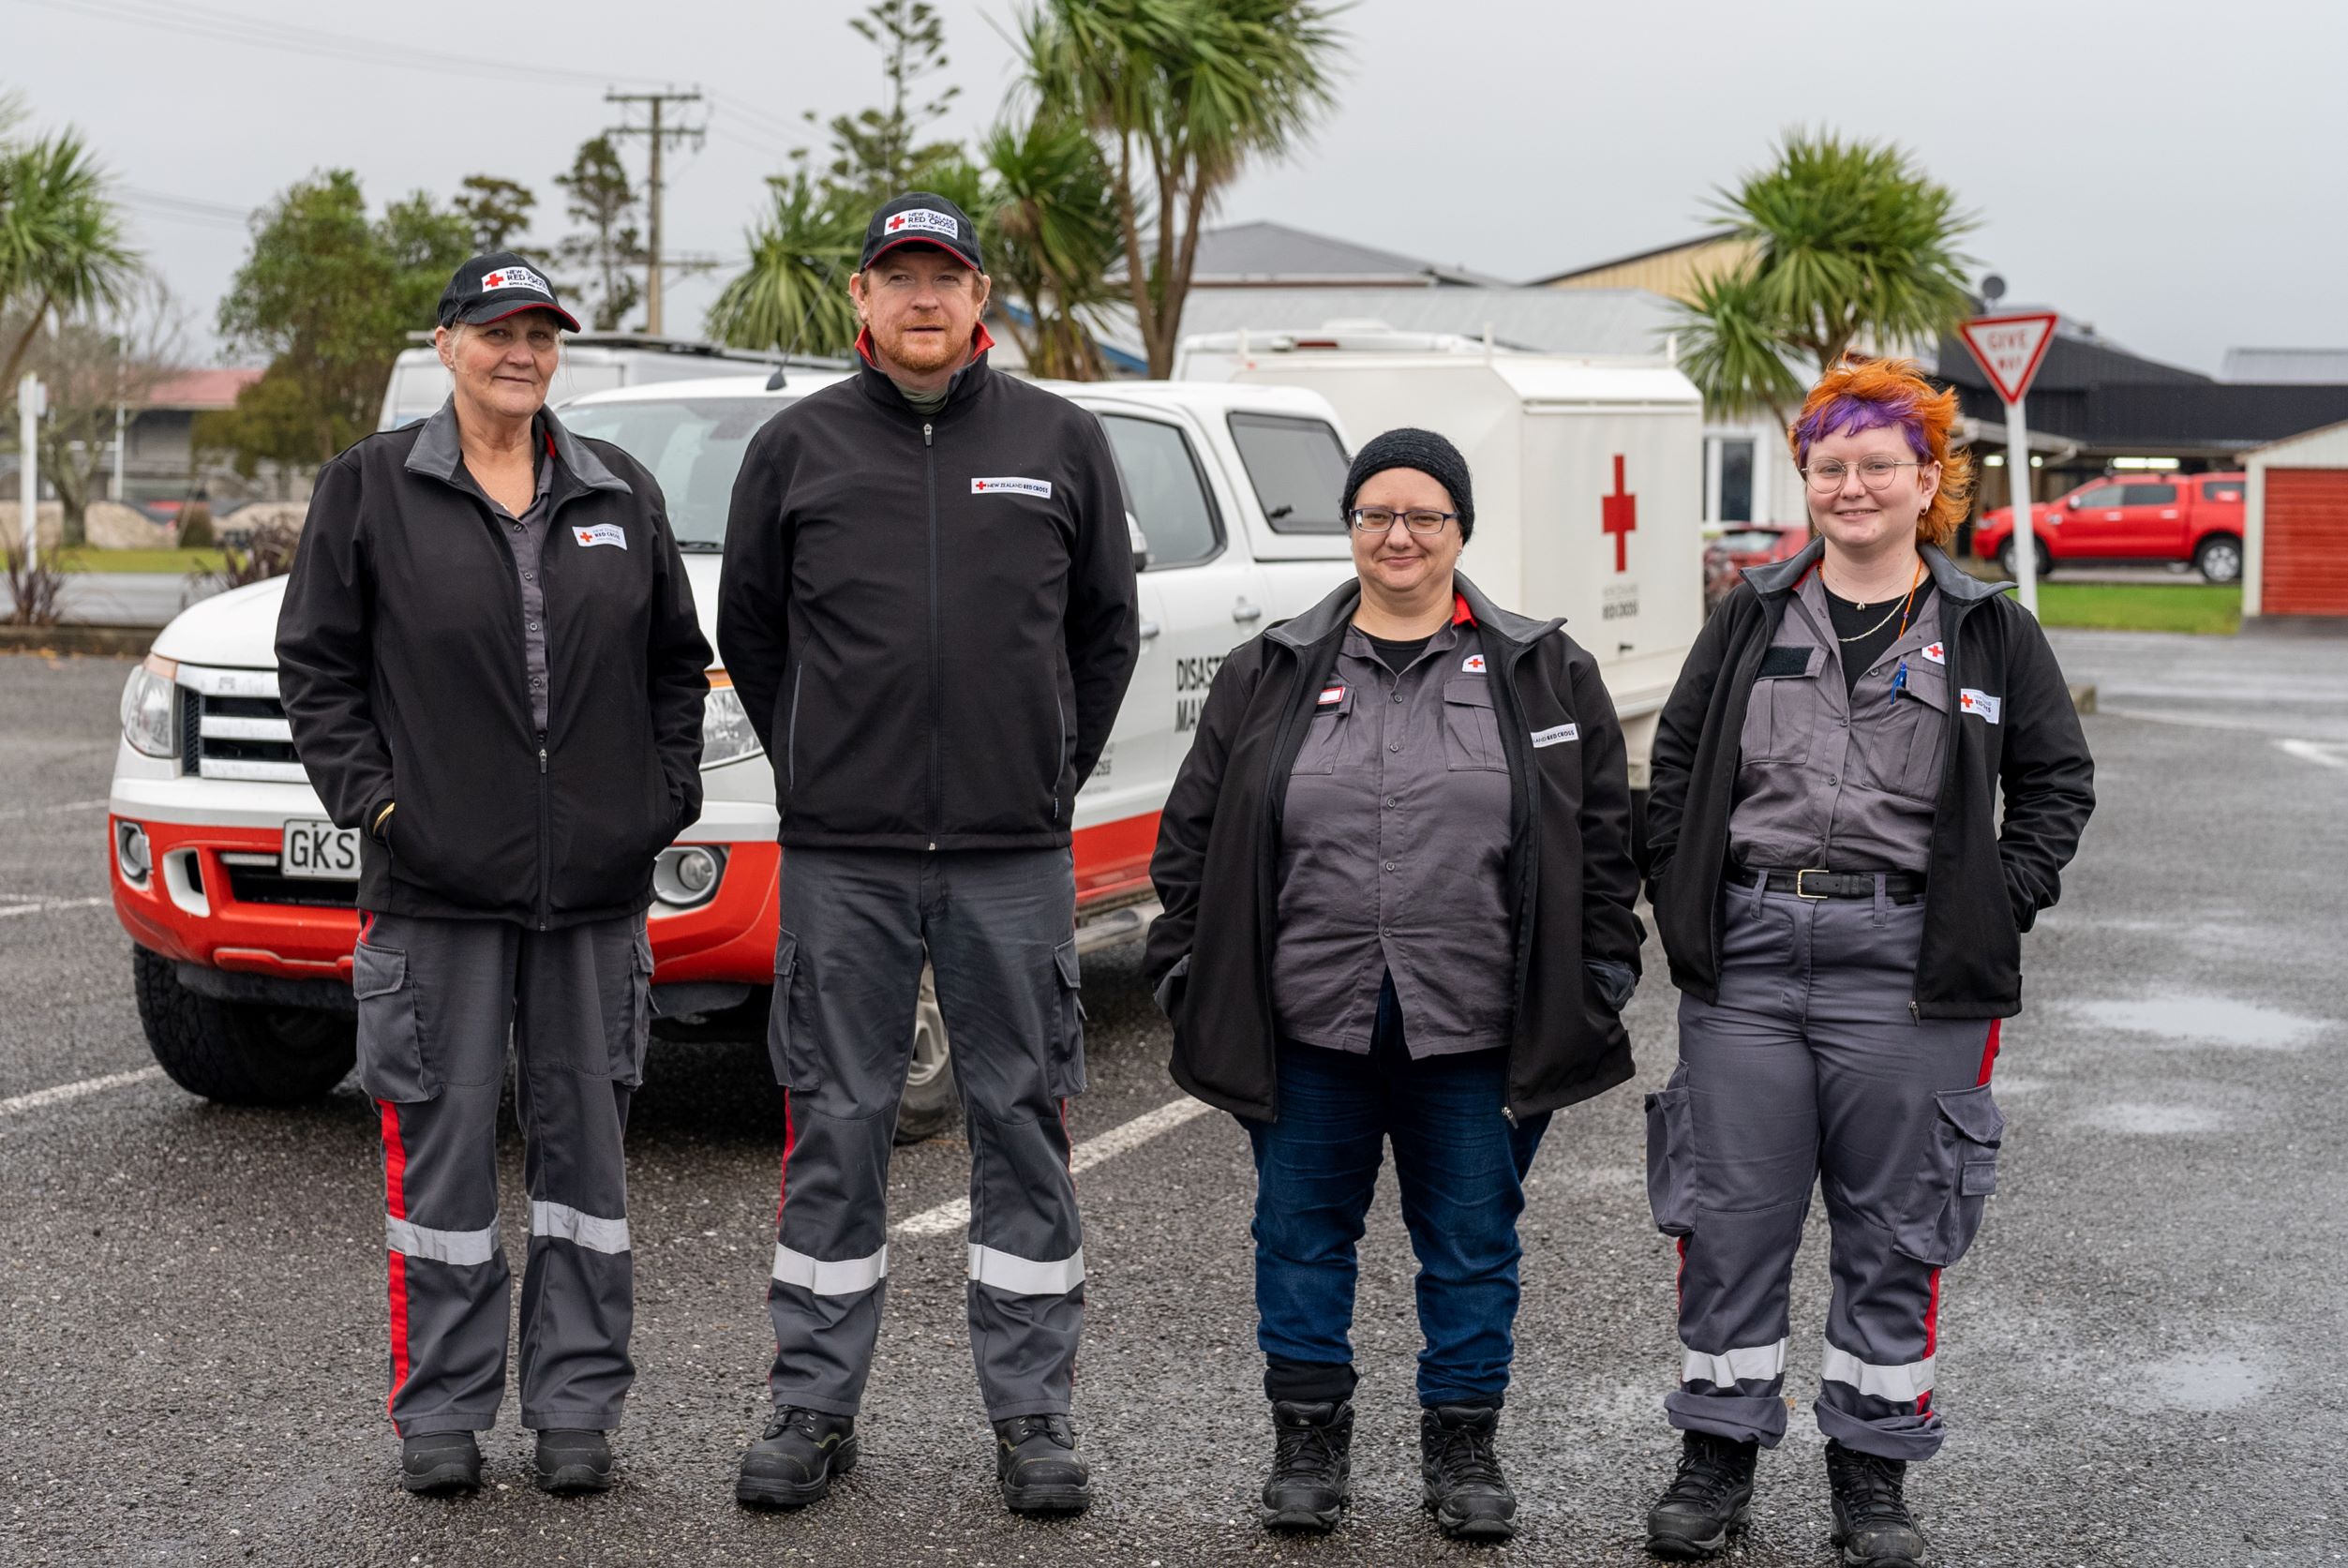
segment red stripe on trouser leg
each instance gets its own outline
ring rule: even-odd
[[[1928,1302],[1924,1321],[1923,1358],[1930,1360],[1937,1352],[1937,1317],[1940,1301],[1942,1270],[1936,1268],[1930,1271]],[[1932,1390],[1926,1388],[1917,1399],[1917,1414],[1922,1415],[1930,1412]]]
[[[1684,1297],[1684,1277],[1687,1264],[1688,1236],[1680,1236],[1676,1240],[1677,1267],[1675,1273],[1675,1302],[1683,1305]]]
[[[409,1318],[404,1254],[387,1248],[388,1294],[392,1366],[391,1388],[385,1402],[396,1431],[397,1424],[393,1405],[410,1372]],[[387,1216],[395,1219],[405,1219],[404,1175],[406,1157],[395,1103],[380,1100],[384,1154]]]
[[[2000,1048],[2001,1020],[1991,1020],[1977,1083],[1985,1084],[1990,1082],[1993,1068]]]

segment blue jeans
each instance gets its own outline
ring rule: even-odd
[[[1390,981],[1383,990],[1371,1051],[1367,1056],[1282,1041],[1278,1050],[1278,1121],[1246,1121],[1260,1182],[1253,1227],[1260,1346],[1267,1358],[1266,1393],[1274,1401],[1350,1398],[1354,1383],[1350,1336],[1357,1275],[1356,1250],[1388,1138],[1393,1142],[1402,1214],[1420,1266],[1415,1297],[1424,1340],[1416,1388],[1421,1405],[1500,1406],[1509,1380],[1521,1252],[1515,1225],[1523,1206],[1523,1180],[1549,1119],[1544,1113],[1513,1127],[1504,1117],[1506,1053],[1501,1049],[1413,1060],[1408,1055]]]

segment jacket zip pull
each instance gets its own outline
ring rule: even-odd
[[[1518,1120],[1512,1106],[1503,1103],[1503,1117],[1512,1127],[1518,1127]]]
[[[933,445],[933,426],[926,422],[923,426],[923,432],[925,447]]]
[[[548,770],[548,753],[543,745],[538,751],[539,772],[543,775],[546,774]]]
[[[1912,998],[1908,1005],[1908,1009],[1911,1014],[1912,1023],[1921,1026],[1921,1020],[1920,1004]]]

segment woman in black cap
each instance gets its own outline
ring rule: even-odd
[[[1359,1240],[1386,1142],[1393,1142],[1403,1215],[1417,1256],[1424,1500],[1447,1535],[1495,1540],[1515,1533],[1515,1505],[1493,1445],[1513,1352],[1523,1180],[1551,1112],[1626,1081],[1633,1068],[1619,1013],[1636,982],[1642,930],[1636,917],[1624,739],[1593,659],[1560,628],[1496,606],[1455,569],[1475,518],[1465,460],[1442,436],[1402,428],[1372,440],[1353,462],[1343,495],[1358,579],[1234,651],[1220,668],[1166,809],[1152,870],[1164,912],[1150,933],[1145,968],[1174,1024],[1174,1076],[1189,1092],[1240,1117],[1257,1162],[1256,1294],[1277,1444],[1263,1515],[1273,1527],[1328,1531],[1347,1501],[1354,1374],[1350,1341]]]
[[[607,1440],[631,1381],[632,1273],[621,1137],[646,1052],[651,957],[645,922],[655,855],[699,814],[702,708],[710,656],[658,485],[618,447],[572,436],[544,407],[562,330],[578,330],[541,273],[520,257],[495,253],[461,266],[441,299],[435,340],[455,391],[427,422],[364,439],[322,469],[281,609],[277,646],[282,698],[304,768],[336,826],[360,832],[359,938],[353,956],[360,1083],[379,1106],[384,1152],[391,1348],[389,1414],[403,1441],[401,1483],[411,1492],[444,1493],[480,1486],[476,1431],[491,1427],[505,1387],[510,1280],[498,1219],[495,1130],[509,1036],[514,1040],[531,1218],[520,1329],[522,1425],[537,1432],[536,1480],[548,1491],[600,1491],[611,1483]]]

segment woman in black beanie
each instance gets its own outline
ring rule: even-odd
[[[1623,738],[1593,659],[1559,628],[1496,606],[1455,569],[1475,519],[1467,463],[1441,435],[1401,428],[1369,441],[1353,464],[1342,498],[1358,579],[1235,650],[1220,667],[1164,814],[1152,872],[1165,911],[1151,930],[1145,969],[1174,1024],[1174,1077],[1192,1094],[1236,1115],[1249,1133],[1257,1167],[1256,1293],[1277,1446],[1263,1513],[1271,1526],[1328,1531],[1347,1501],[1354,1374],[1350,1341],[1359,1238],[1387,1141],[1392,1141],[1403,1215],[1417,1256],[1424,1500],[1447,1535],[1492,1540],[1513,1535],[1515,1506],[1493,1441],[1512,1360],[1523,1181],[1552,1111],[1625,1082],[1633,1069],[1619,1013],[1637,980],[1639,945]]]

